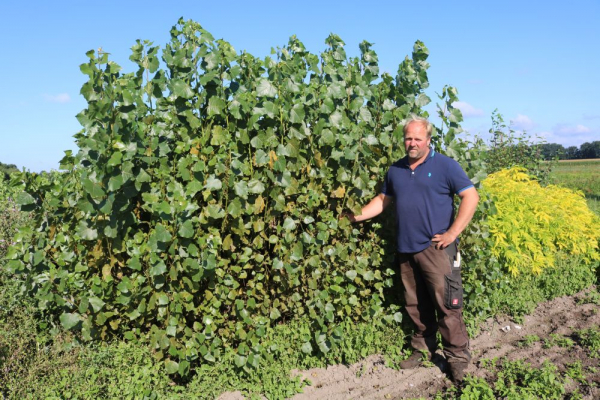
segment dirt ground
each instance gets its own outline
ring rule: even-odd
[[[472,363],[466,373],[485,378],[488,372],[480,367],[481,359],[506,358],[510,360],[523,360],[535,367],[540,366],[546,359],[563,371],[567,365],[579,360],[584,367],[593,366],[597,368],[595,373],[586,375],[589,382],[595,382],[594,387],[587,386],[579,388],[583,399],[600,399],[600,361],[589,357],[588,353],[578,344],[568,347],[553,346],[545,349],[540,341],[528,346],[519,345],[528,335],[536,335],[542,340],[553,334],[570,337],[575,331],[600,326],[600,310],[596,304],[578,304],[578,300],[585,295],[582,291],[579,295],[558,298],[548,302],[540,304],[532,315],[524,317],[523,322],[518,324],[508,318],[497,318],[486,321],[479,336],[471,339]],[[339,365],[294,372],[311,381],[312,385],[304,388],[304,392],[293,396],[293,400],[323,399],[332,400],[363,399],[412,399],[416,398],[433,399],[436,393],[453,385],[442,370],[443,366],[421,367],[411,370],[396,370],[386,367],[383,357],[379,355],[373,355],[360,362],[349,366]],[[238,392],[221,394],[219,400],[236,400],[245,398]]]

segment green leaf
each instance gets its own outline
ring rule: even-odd
[[[327,94],[332,97],[338,99],[344,98],[346,94],[345,88],[344,87],[341,83],[337,82],[332,82],[331,84],[327,86]]]
[[[310,342],[305,342],[301,347],[301,351],[306,354],[312,354],[313,350],[313,348]]]
[[[396,312],[394,315],[394,321],[398,322],[396,323],[401,323],[402,321],[402,313],[400,312]]]
[[[225,211],[217,204],[209,204],[206,208],[208,215],[212,218],[218,219],[219,218],[223,218],[225,215]]]
[[[150,182],[152,179],[150,175],[143,169],[140,169],[140,170],[135,180],[139,183],[148,182]]]
[[[237,196],[244,198],[244,199],[247,198],[248,192],[248,185],[246,181],[239,181],[234,184],[234,190]]]
[[[284,229],[288,231],[292,231],[292,230],[296,229],[296,223],[291,217],[287,217],[284,221],[283,226]]]
[[[186,361],[187,360],[183,360],[179,362],[179,366],[178,371],[179,375],[183,376],[187,376],[189,374],[190,368],[190,362]]]
[[[270,81],[265,78],[260,78],[258,83],[257,85],[256,92],[259,97],[275,97],[278,93],[277,89]]]
[[[122,153],[120,152],[114,152],[109,160],[108,159],[107,165],[109,166],[113,166],[120,165],[122,161]]]
[[[19,192],[15,197],[15,202],[20,205],[27,205],[35,203],[35,198],[28,193],[23,191],[24,192]]]
[[[333,133],[328,129],[324,129],[326,130],[323,130],[321,136],[321,140],[323,144],[328,145],[333,144],[335,141],[335,137]]]
[[[225,101],[223,99],[214,96],[209,99],[208,104],[208,108],[207,108],[209,116],[220,115],[223,109],[225,109],[226,105]]]
[[[76,231],[77,233],[82,239],[87,240],[96,240],[98,237],[98,233],[96,229],[89,228],[86,221],[80,221],[78,227]]]
[[[82,321],[82,319],[80,315],[76,313],[62,313],[59,319],[62,325],[65,329],[69,330],[73,328],[77,325]]]
[[[161,224],[157,224],[155,231],[153,236],[155,237],[157,241],[161,242],[166,243],[171,241],[172,237],[168,230]]]
[[[234,361],[236,366],[240,368],[244,366],[245,365],[247,361],[247,357],[237,354],[234,357]]]
[[[168,360],[165,360],[165,369],[167,373],[171,375],[177,373],[179,369],[179,363],[176,362],[170,359],[166,359]]]
[[[220,126],[216,125],[212,130],[211,145],[216,146],[220,146],[227,143],[231,140],[231,136],[229,132],[225,129]]]
[[[431,101],[431,99],[426,95],[422,93],[421,94],[420,93],[415,101],[415,105],[418,107],[423,107],[430,103]]]
[[[10,260],[5,266],[7,272],[13,274],[21,272],[24,270],[24,265],[22,261],[20,260]]]
[[[270,313],[269,316],[271,320],[275,320],[281,317],[281,313],[280,312],[277,308],[273,308]]]
[[[165,263],[161,260],[158,261],[158,262],[149,269],[149,272],[150,276],[158,276],[163,275],[166,271],[166,267]]]
[[[341,112],[340,112],[336,110],[335,112],[331,114],[329,118],[331,126],[337,128],[339,128],[341,125],[343,116],[342,116]]]
[[[205,187],[206,188],[212,191],[219,190],[221,190],[222,186],[222,181],[217,178],[213,175],[211,175],[207,180]]]
[[[302,104],[295,104],[290,112],[290,121],[293,123],[302,123],[304,120],[305,116],[304,105]]]
[[[241,215],[242,211],[242,206],[240,200],[236,197],[228,206],[227,210],[228,214],[229,214],[235,218],[239,217]]]
[[[191,220],[186,220],[181,226],[178,232],[179,236],[186,238],[190,238],[193,237],[195,231]]]
[[[330,348],[330,346],[327,340],[326,339],[325,335],[322,334],[318,336],[317,340],[317,344],[319,348],[320,351],[326,354],[327,353],[329,352]]]
[[[304,246],[302,242],[303,241],[296,241],[293,246],[292,248],[292,252],[290,258],[291,260],[295,261],[299,261],[303,259],[304,253]]]
[[[260,181],[255,179],[253,179],[248,182],[248,189],[250,193],[255,194],[259,194],[263,192],[264,192],[265,188],[263,182]]]
[[[194,93],[193,92],[189,85],[185,82],[181,80],[177,79],[173,79],[171,82],[171,90],[174,95],[178,97],[182,97],[188,99],[192,97]]]
[[[374,275],[373,271],[369,270],[370,271],[366,271],[363,275],[363,278],[368,281],[370,281],[374,280]]]
[[[357,272],[354,270],[350,270],[346,272],[346,276],[349,277],[347,278],[353,281],[356,277],[357,276]]]
[[[97,297],[93,296],[92,296],[88,299],[90,304],[96,313],[97,312],[98,312],[104,307],[105,303],[104,301]]]
[[[134,257],[130,259],[129,260],[127,264],[128,267],[134,270],[140,271],[141,269],[141,264],[138,257]]]
[[[359,114],[362,121],[366,123],[368,123],[372,121],[372,117],[370,112],[367,107],[361,107],[360,110]]]
[[[115,191],[119,189],[123,184],[123,177],[122,175],[118,175],[110,178],[108,184],[108,189],[111,191]]]
[[[169,304],[169,298],[165,293],[161,293],[157,295],[157,304],[160,305],[165,305]]]
[[[97,199],[101,198],[105,196],[105,193],[100,182],[94,182],[89,179],[84,179],[83,184],[84,189],[92,198]]]

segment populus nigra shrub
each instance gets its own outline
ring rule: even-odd
[[[132,340],[147,336],[169,373],[187,374],[194,363],[215,362],[227,348],[236,352],[236,365],[249,371],[271,352],[262,340],[270,326],[297,317],[309,318],[313,327],[303,335],[301,350],[307,353],[326,352],[342,337],[339,321],[349,320],[388,324],[401,320],[397,308],[384,303],[385,290],[392,286],[393,246],[387,221],[352,226],[339,215],[348,208],[358,213],[362,204],[377,193],[377,186],[390,163],[402,156],[401,132],[404,119],[431,101],[425,94],[428,50],[419,40],[415,43],[412,55],[401,63],[396,78],[378,72],[377,56],[367,41],[360,44],[360,57],[348,58],[342,40],[334,34],[327,38],[328,49],[319,56],[309,53],[296,37],[263,61],[245,52],[236,53],[229,43],[215,39],[195,22],[181,20],[171,31],[171,41],[163,48],[161,64],[158,48],[146,41],[133,45],[130,59],[139,67],[136,72],[126,73],[103,52],[88,51],[89,61],[80,68],[89,78],[80,91],[89,104],[77,117],[84,129],[75,136],[80,151],[74,156],[68,151],[60,166],[67,171],[46,182],[34,174],[21,174],[26,189],[16,198],[24,210],[31,210],[35,228],[21,230],[9,255],[8,271],[22,275],[26,292],[35,298],[41,312],[87,340],[106,339],[116,335]],[[456,100],[456,89],[445,87],[441,99],[448,101],[442,116],[448,132],[433,138],[455,156],[465,148],[454,141],[462,115],[450,103]]]

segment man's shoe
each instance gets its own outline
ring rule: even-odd
[[[465,375],[465,371],[468,366],[468,362],[450,362],[449,364],[452,383],[453,382],[456,384],[462,383],[464,379]]]
[[[415,350],[410,357],[404,360],[399,363],[401,369],[413,369],[421,365],[423,361],[429,360],[429,353]]]

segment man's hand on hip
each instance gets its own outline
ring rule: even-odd
[[[433,237],[432,240],[435,244],[436,249],[444,249],[456,241],[457,236],[452,234],[450,231],[448,231],[442,234],[438,234]]]

